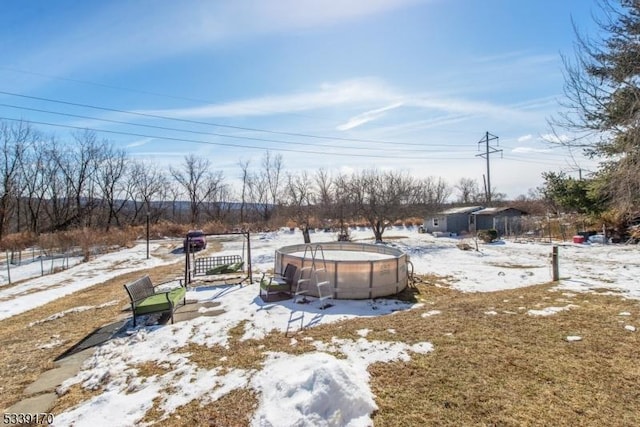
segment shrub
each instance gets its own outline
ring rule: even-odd
[[[36,235],[32,233],[28,232],[22,232],[18,233],[15,233],[4,236],[0,243],[0,249],[4,250],[8,250],[15,251],[22,250],[36,243],[37,239]]]
[[[486,230],[482,230],[478,231],[477,236],[479,239],[486,243],[490,243],[496,241],[498,238],[498,233],[496,229],[488,229]]]

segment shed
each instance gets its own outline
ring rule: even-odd
[[[520,228],[520,220],[523,215],[527,215],[527,212],[521,210],[516,208],[508,207],[493,207],[475,211],[471,214],[476,218],[475,225],[477,230],[496,229],[500,235],[518,233]]]
[[[481,206],[469,206],[467,207],[460,207],[448,209],[435,214],[431,216],[426,217],[424,223],[424,230],[429,233],[440,232],[460,234],[472,230],[474,226],[475,218],[471,214],[484,208]]]

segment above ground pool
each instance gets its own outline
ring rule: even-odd
[[[408,255],[398,249],[382,245],[345,242],[330,242],[310,245],[305,244],[286,246],[276,250],[274,270],[278,272],[283,272],[287,264],[292,264],[299,268],[294,281],[297,282],[303,267],[314,267],[320,271],[313,275],[310,284],[306,287],[307,295],[319,297],[316,281],[329,281],[334,299],[366,299],[392,295],[402,291],[408,285],[408,275],[407,271]]]

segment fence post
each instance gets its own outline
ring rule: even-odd
[[[6,252],[6,260],[7,266],[8,282],[10,286],[11,284],[10,267],[10,265],[9,254],[7,250]]]
[[[558,246],[553,245],[552,250],[552,279],[554,282],[559,280],[559,263],[558,250]]]

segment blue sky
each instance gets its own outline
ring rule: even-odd
[[[177,165],[187,153],[205,157],[233,183],[239,175],[238,161],[249,160],[257,168],[265,149],[283,154],[285,172],[324,168],[337,173],[369,168],[404,170],[417,177],[440,176],[452,184],[463,176],[481,181],[487,165],[478,155],[478,142],[487,130],[498,137],[505,157],[492,157],[491,185],[513,198],[542,183],[541,171],[594,170],[594,162],[543,141],[550,131],[546,121],[560,110],[563,82],[561,54],[572,55],[574,38],[571,21],[588,34],[596,35],[592,14],[599,14],[595,0],[328,0],[152,1],[4,1],[0,19],[0,117],[109,131],[99,135],[126,149],[130,156],[163,165]],[[69,128],[34,125],[61,140],[69,137]],[[21,95],[125,111],[119,112],[76,106],[15,95]],[[88,117],[82,118],[28,110],[36,109]],[[163,117],[154,118],[126,113],[131,111]],[[140,124],[180,130],[144,128]]]

